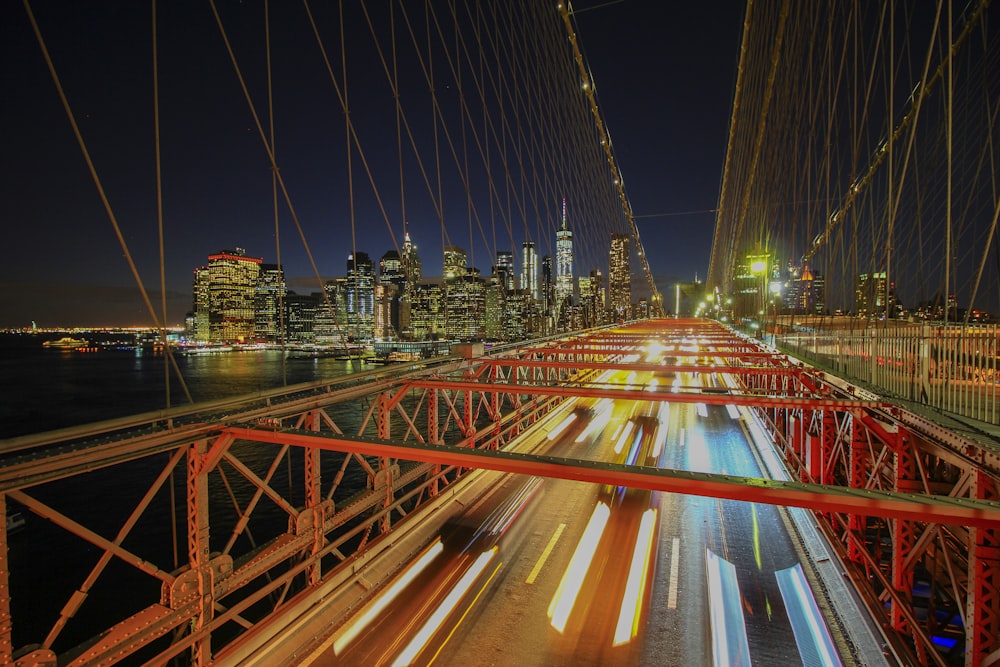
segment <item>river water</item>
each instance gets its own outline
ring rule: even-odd
[[[9,438],[161,409],[167,406],[164,374],[165,358],[163,353],[114,345],[113,335],[87,336],[96,345],[88,351],[44,348],[42,342],[59,336],[0,334],[0,443]],[[103,551],[9,500],[9,511],[19,511],[27,520],[25,527],[8,537],[8,559],[15,648],[40,643],[58,618],[60,610],[98,561]],[[193,399],[197,402],[236,396],[298,383],[330,379],[366,369],[357,362],[327,358],[282,361],[281,350],[257,350],[176,357]],[[111,540],[166,461],[165,454],[26,489],[26,493]],[[115,558],[100,581],[111,581],[110,587],[99,582],[53,646],[61,653],[114,622],[159,599],[157,581]],[[175,501],[162,489],[123,546],[164,570],[172,570],[171,502],[180,525],[179,544],[180,564],[185,561],[183,461],[174,483]],[[301,502],[301,452],[293,449],[270,485],[296,505]],[[287,513],[265,501],[254,513],[256,538],[264,541],[287,524]],[[231,498],[216,478],[212,499],[213,530],[236,519]],[[275,458],[274,449],[252,444],[241,446],[240,459],[262,474]],[[230,468],[228,479],[238,497],[249,494],[248,483]],[[171,378],[171,406],[185,405],[186,399],[176,379]],[[347,479],[338,499],[364,487],[364,478]],[[325,483],[333,479],[337,463],[331,455],[323,463]],[[220,532],[212,535],[212,551],[220,549],[229,536]],[[236,553],[252,547],[244,534]]]
[[[42,347],[43,340],[58,338],[54,335],[0,334],[0,440],[12,437],[161,409],[167,406],[164,371],[166,359],[162,352],[113,345],[115,335],[89,335],[87,340],[103,343],[85,351]],[[193,399],[198,402],[229,397],[316,380],[336,378],[365,368],[352,361],[327,358],[282,360],[281,350],[251,350],[174,357]],[[187,399],[176,376],[171,374],[171,406],[185,405]]]

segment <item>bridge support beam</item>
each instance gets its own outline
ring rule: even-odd
[[[12,620],[10,603],[8,548],[8,538],[6,524],[0,531],[0,664],[8,665],[13,663]],[[0,515],[7,517],[6,493],[0,493]]]
[[[966,636],[966,665],[970,667],[988,664],[997,664],[997,653],[1000,648],[1000,536],[994,528],[971,527],[969,532],[968,589],[965,620]],[[1000,495],[995,482],[981,467],[973,472],[970,498],[978,500],[997,500]],[[987,661],[988,656],[995,659]]]
[[[187,460],[187,508],[188,554],[190,571],[194,573],[197,581],[198,608],[191,622],[191,631],[196,637],[191,647],[191,664],[195,667],[201,667],[211,662],[211,634],[203,631],[212,619],[214,608],[214,590],[213,571],[210,563],[209,522],[208,454],[209,450],[207,440],[201,439],[194,442],[188,447]]]
[[[312,556],[316,556],[322,549],[324,542],[324,516],[320,508],[321,498],[321,477],[320,452],[317,448],[307,447],[304,451],[304,464],[305,506],[311,512],[312,522],[313,543],[310,551]],[[321,561],[317,558],[311,558],[306,571],[306,580],[310,586],[318,585],[322,577]],[[305,430],[320,432],[320,412],[311,410],[306,419]]]

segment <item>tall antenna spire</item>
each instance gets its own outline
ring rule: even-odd
[[[562,229],[565,230],[567,229],[567,222],[566,203],[566,199],[564,196],[562,199]]]

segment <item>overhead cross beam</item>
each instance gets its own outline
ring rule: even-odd
[[[532,475],[658,491],[807,508],[815,511],[875,515],[926,522],[960,524],[969,526],[994,527],[1000,522],[1000,503],[990,501],[781,481],[589,461],[521,453],[374,440],[285,429],[274,430],[228,427],[225,432],[241,440],[290,445],[357,454]]]

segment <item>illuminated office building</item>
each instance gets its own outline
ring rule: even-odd
[[[565,197],[562,201],[562,224],[556,235],[556,268],[555,291],[555,313],[557,316],[564,304],[573,294],[573,232],[568,229]]]
[[[631,315],[631,293],[630,289],[631,279],[630,270],[629,237],[624,234],[612,234],[611,240],[608,284],[610,296],[610,314],[613,319],[620,321],[629,319]]]
[[[255,323],[256,291],[262,258],[248,257],[242,247],[234,250],[223,250],[208,257],[207,273],[209,341],[215,343],[244,343],[254,341]]]

